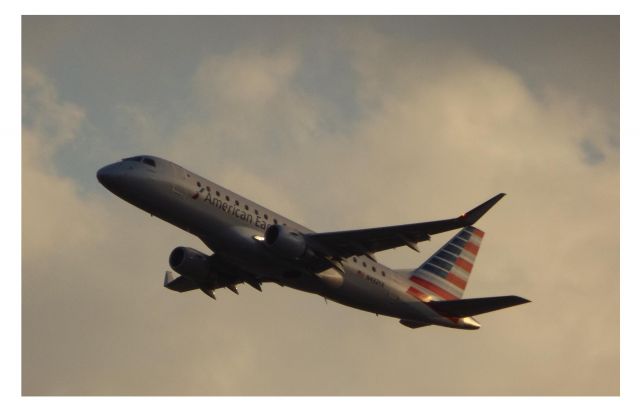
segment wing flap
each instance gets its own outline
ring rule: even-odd
[[[498,296],[496,297],[474,298],[466,299],[443,301],[437,301],[429,302],[428,306],[441,315],[451,317],[462,318],[481,314],[522,304],[530,302],[531,301],[518,296]]]

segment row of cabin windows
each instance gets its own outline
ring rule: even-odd
[[[221,197],[221,193],[217,190],[215,193],[217,197]],[[244,207],[246,211],[250,210],[249,206],[245,203]],[[197,185],[200,189],[202,187],[202,183],[198,180]],[[260,214],[258,210],[259,209],[254,209],[254,213],[259,216]],[[226,201],[230,202],[230,199],[228,195],[225,195],[225,197]],[[236,206],[240,206],[239,200],[235,200],[235,204]],[[264,213],[266,214],[263,214],[264,218],[268,220],[269,218],[268,214]],[[206,191],[211,192],[210,186],[206,186]],[[273,220],[274,224],[278,224],[278,220],[274,218]],[[282,225],[286,225],[286,222],[285,224]]]
[[[371,268],[373,272],[377,272],[376,266],[372,265]],[[365,269],[367,267],[367,263],[363,261],[362,264],[362,265]],[[382,276],[386,276],[386,274],[384,270],[381,270],[381,272]],[[357,257],[353,257],[353,260],[356,264],[358,259]]]

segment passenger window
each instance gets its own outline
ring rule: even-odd
[[[362,263],[363,267],[367,268],[366,267],[366,262],[364,262]]]
[[[264,218],[267,219],[268,219],[268,215],[266,214],[264,214]]]
[[[226,195],[225,198],[227,201],[230,201],[229,196]]]
[[[277,218],[276,220],[275,217],[273,221],[275,223],[273,224],[278,224]]]
[[[238,206],[239,206],[239,201],[237,200],[235,200],[235,205]]]
[[[209,193],[211,191],[209,186],[206,186],[206,189]]]
[[[249,209],[248,205],[243,206],[246,208],[244,209],[248,211]]]
[[[356,262],[357,262],[357,258],[355,257],[353,257],[353,261]]]
[[[216,191],[216,196],[220,197],[218,196],[220,196],[220,192],[218,191]]]
[[[155,167],[156,165],[154,160],[147,158],[143,158],[142,161],[143,163],[148,165],[151,166]]]
[[[376,268],[374,267],[372,267],[373,272],[376,272]]]
[[[386,276],[385,271],[382,271],[382,276]]]
[[[256,209],[254,210],[255,214],[259,216],[259,211]]]
[[[201,183],[199,180],[197,183],[198,188],[199,187],[201,187]]]

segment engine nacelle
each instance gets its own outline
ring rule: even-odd
[[[303,235],[299,232],[282,225],[275,224],[270,226],[269,226],[265,232],[265,244],[281,256],[288,259],[299,259],[303,257],[307,251],[307,244]]]
[[[208,256],[194,249],[187,247],[177,247],[170,253],[169,261],[171,268],[178,273],[196,280],[204,282],[209,279],[212,273],[212,267]]]

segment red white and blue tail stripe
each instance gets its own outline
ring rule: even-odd
[[[418,299],[426,302],[438,300],[453,300],[460,299],[464,292],[484,234],[481,230],[471,226],[463,229],[453,238],[416,270],[412,274],[410,278],[412,282],[408,292]]]

